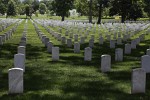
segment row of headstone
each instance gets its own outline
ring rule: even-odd
[[[116,42],[119,46],[120,45],[122,44],[122,40],[124,41],[128,41],[126,40],[130,38],[130,34],[125,34],[123,35],[123,39],[122,39],[120,34],[118,32],[118,37],[119,37]],[[65,36],[60,36],[62,35],[58,33],[57,37],[58,35],[58,40],[62,40],[62,43],[65,44],[66,43],[66,39]],[[115,48],[115,43],[114,42],[116,41],[112,41],[112,42],[110,42],[110,48]],[[74,41],[78,41],[79,36],[78,38],[79,35],[75,34],[74,37]],[[131,42],[133,49],[137,46],[135,46],[135,42],[133,40],[132,43]],[[80,41],[82,41],[80,43],[82,44],[84,41],[85,37],[82,38],[82,36]],[[45,24],[43,24],[44,28],[45,26],[50,33],[50,31],[55,34],[54,32],[53,32],[49,29],[47,28]],[[103,43],[104,38],[102,37],[101,41],[100,39],[100,44],[104,44]],[[111,41],[110,39],[110,35],[106,35],[108,40],[110,40]],[[90,39],[91,42],[89,42],[89,45],[94,44],[92,42]],[[60,27],[59,32],[62,32],[62,30]],[[66,32],[68,36],[68,29]],[[40,21],[39,23],[41,23]],[[91,45],[90,47],[92,47]],[[115,38],[116,40],[116,37]]]
[[[110,27],[114,26],[112,27],[116,26],[115,29],[119,29],[119,30],[120,32],[121,28],[125,28],[122,26],[125,25],[127,26],[127,29],[130,29],[125,31],[128,31],[126,32],[132,31],[134,34],[134,31],[136,31],[135,34],[137,31],[138,29],[139,31],[139,28],[143,27],[141,26],[146,26],[146,24],[138,24],[140,25],[133,24],[133,27],[132,25],[131,27],[132,23],[131,25],[129,24],[130,25],[126,24],[128,25],[124,24],[121,24],[122,25],[120,28],[120,24],[113,24],[115,25],[110,25],[110,23],[105,25],[108,25],[104,27],[106,30],[109,25]],[[38,20],[38,22],[40,22],[44,27],[44,25],[47,26],[45,25],[49,26],[48,25],[52,26],[56,26],[55,25],[60,27],[72,30],[72,28],[70,29],[71,26],[67,26],[67,23],[63,22],[62,24],[62,22],[54,21],[47,21],[49,20],[44,21]],[[80,25],[76,25],[79,26],[78,28],[81,29],[82,27],[83,26],[80,27]],[[112,30],[110,31],[111,28],[108,28],[109,32],[113,31]],[[121,36],[119,32],[118,34],[119,38]],[[95,25],[94,27],[94,31],[92,32],[95,32]],[[86,29],[88,28],[84,28],[84,27],[82,28]],[[91,23],[90,26],[91,28]],[[49,23],[50,22],[52,23]],[[119,25],[119,28],[118,27]]]
[[[60,52],[59,47],[54,47],[53,43],[52,43],[48,37],[41,32],[37,25],[33,22],[33,24],[37,33],[39,37],[39,38],[45,46],[46,48],[47,46],[47,49],[48,53],[52,53],[52,61],[59,61],[59,50]]]
[[[16,30],[16,29],[18,26],[22,21],[21,19],[14,27],[7,32],[1,35],[0,36],[0,45],[4,45],[3,44],[5,41],[10,39],[13,35]]]
[[[9,75],[8,73],[9,85],[9,94],[18,94],[23,93],[24,89],[24,80],[23,78],[25,70],[25,63],[26,47],[26,38],[27,28],[27,24],[25,24],[24,30],[23,34],[21,38],[20,45],[19,43],[17,54],[14,55],[14,68],[9,69],[8,71]]]
[[[146,91],[146,73],[150,73],[150,65],[149,67],[150,63],[150,49],[147,49],[146,51],[146,55],[142,56],[141,59],[141,68],[133,69],[132,74],[132,85],[131,92],[132,94],[141,93],[145,93]]]
[[[0,26],[0,32],[4,31],[5,29],[13,24],[14,24],[18,21],[20,20],[16,19],[8,19],[10,20],[3,19],[2,21],[1,19]]]

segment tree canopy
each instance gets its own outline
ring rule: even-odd
[[[57,15],[62,17],[62,21],[64,21],[64,17],[69,15],[69,10],[73,8],[73,4],[74,0],[54,0],[52,3],[52,9],[56,14]]]
[[[77,11],[80,15],[81,16],[89,16],[97,17],[98,19],[98,23],[101,23],[101,18],[105,16],[121,16],[121,22],[123,22],[126,20],[135,20],[135,22],[138,18],[145,17],[149,17],[150,19],[150,0],[39,0],[23,0],[23,2],[20,1],[22,0],[0,0],[0,14],[9,16],[22,15],[26,14],[28,16],[32,16],[32,14],[39,14],[37,13],[44,14],[51,14],[49,13],[62,17],[62,21],[64,21],[65,17],[68,17],[69,15],[69,10],[73,9],[77,9]]]

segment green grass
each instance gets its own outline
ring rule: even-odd
[[[13,68],[13,60],[14,56],[17,52],[17,47],[19,44],[22,33],[24,29],[25,21],[24,21],[18,26],[17,30],[11,39],[6,42],[3,46],[0,46],[0,100],[149,100],[150,96],[150,75],[147,73],[147,81],[146,94],[139,94],[133,95],[130,93],[131,87],[131,72],[133,68],[140,67],[140,60],[141,56],[145,54],[147,48],[149,48],[150,40],[150,35],[146,35],[146,40],[139,45],[138,45],[136,50],[132,50],[132,55],[124,55],[124,62],[115,62],[114,58],[115,49],[109,49],[109,43],[105,41],[104,45],[99,45],[97,40],[93,49],[93,56],[91,62],[84,62],[84,48],[88,46],[87,40],[81,47],[81,54],[73,54],[73,48],[67,48],[66,45],[62,45],[60,41],[58,41],[47,32],[43,27],[38,24],[38,26],[43,33],[53,42],[55,46],[60,46],[60,61],[54,63],[51,58],[51,54],[47,53],[47,50],[41,42],[31,22],[32,21],[28,21],[27,26],[28,26],[27,33],[26,59],[26,71],[24,75],[24,93],[20,95],[8,95],[8,69]],[[109,53],[112,57],[112,68],[111,72],[105,73],[101,73],[100,69],[101,59],[101,55]],[[57,31],[58,27],[55,28],[52,28]],[[124,46],[116,46],[119,47],[124,48]],[[90,34],[94,34],[91,31]],[[65,32],[65,29],[62,30]]]

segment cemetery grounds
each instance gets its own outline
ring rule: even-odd
[[[124,54],[123,61],[121,62],[115,62],[115,49],[110,49],[109,44],[106,37],[106,33],[110,34],[114,31],[108,31],[110,30],[97,25],[93,25],[90,29],[84,44],[81,44],[80,53],[74,53],[73,45],[69,49],[66,44],[63,44],[59,41],[42,26],[42,20],[36,20],[30,21],[22,20],[18,26],[12,37],[3,44],[0,48],[0,100],[150,100],[150,75],[147,73],[146,80],[146,90],[145,94],[131,94],[131,81],[132,69],[139,68],[141,67],[141,57],[146,54],[146,50],[150,47],[150,34],[145,34],[145,40],[139,43],[136,49],[133,49],[131,54],[129,55]],[[14,67],[14,55],[17,54],[17,49],[25,27],[25,22],[27,25],[27,32],[26,36],[27,40],[26,49],[26,60],[25,64],[26,70],[24,74],[24,93],[16,95],[8,95],[8,70]],[[42,43],[34,27],[33,23],[35,23],[41,32],[49,38],[52,42],[54,46],[59,47],[60,51],[60,57],[59,61],[52,61],[52,54],[47,52],[47,48]],[[105,54],[111,55],[112,62],[111,63],[111,71],[106,73],[102,73],[100,69],[101,65],[101,56]],[[92,61],[84,61],[84,48],[89,47],[89,40],[92,34],[94,35],[94,46],[92,49]],[[124,45],[144,33],[150,28],[150,26],[145,29],[140,31],[125,42],[121,45],[116,45],[116,48],[122,48],[124,51]],[[65,35],[66,29],[62,27],[58,26],[48,26],[46,27],[58,33],[61,28],[61,36],[69,37]],[[86,31],[81,28],[78,32],[78,27],[71,27],[67,28],[75,34],[85,34]],[[101,33],[105,37],[105,41],[103,45],[99,45],[99,40],[100,34]],[[14,27],[18,21],[9,26],[4,30],[0,34],[3,34]],[[3,20],[8,21],[4,19],[0,19],[0,23]],[[122,30],[118,31],[123,34]],[[72,38],[73,44],[75,39]],[[41,24],[37,22],[37,21],[41,21]],[[77,40],[80,41],[80,38]],[[110,36],[113,37],[113,35]]]

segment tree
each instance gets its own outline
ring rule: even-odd
[[[26,19],[28,15],[31,19],[31,17],[33,12],[32,6],[27,4],[26,5],[25,7]]]
[[[149,18],[150,21],[150,0],[144,0],[145,6],[144,5],[144,10],[147,14]]]
[[[39,8],[40,15],[41,14],[45,14],[45,13],[47,9],[46,5],[44,3],[40,3]]]
[[[82,17],[82,15],[87,16],[88,16],[89,12],[87,9],[89,8],[89,4],[88,4],[87,0],[75,0],[74,4],[76,9],[77,9],[77,13],[78,11],[81,15]]]
[[[109,0],[97,0],[98,12],[98,20],[97,24],[101,24],[101,20],[103,9],[106,7],[108,7],[108,4]]]
[[[7,9],[4,4],[0,1],[0,12],[3,16],[5,14]]]
[[[66,15],[67,17],[69,13],[69,10],[73,8],[73,4],[74,0],[54,0],[52,3],[52,9],[56,14],[57,15],[62,17],[62,21],[64,21]]]
[[[117,15],[121,15],[121,22],[124,23],[124,22],[127,17],[129,10],[130,10],[132,1],[130,0],[114,0],[111,2],[110,15],[110,16]]]
[[[7,14],[6,18],[9,16],[15,16],[16,14],[16,9],[15,2],[12,0],[10,0],[8,4]]]
[[[111,3],[112,5],[110,9],[110,14],[111,16],[116,15],[121,15],[121,21],[123,24],[126,19],[132,20],[135,20],[136,22],[137,18],[139,18],[143,16],[143,9],[142,11],[143,2],[140,0],[113,0]]]
[[[35,0],[32,2],[32,6],[35,13],[39,8],[39,0]]]
[[[28,5],[32,4],[33,0],[24,0],[23,2],[24,4],[28,4]]]
[[[25,14],[25,7],[26,7],[22,2],[18,7],[18,14],[23,15]]]
[[[136,0],[131,2],[133,3],[132,4],[130,9],[128,13],[127,19],[136,21],[138,18],[143,17],[143,12],[142,8],[143,4],[142,1]]]

